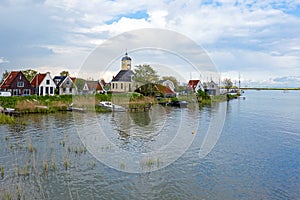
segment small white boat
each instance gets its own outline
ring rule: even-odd
[[[100,102],[99,102],[98,106],[105,108],[114,112],[124,112],[127,110],[123,107],[112,103],[113,102],[107,101],[102,101]]]

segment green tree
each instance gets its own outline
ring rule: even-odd
[[[69,76],[70,74],[68,73],[70,72],[65,70],[60,72],[60,76]]]
[[[230,80],[232,79],[225,78],[223,82],[225,88],[225,90],[226,88],[228,93],[229,89],[231,89],[233,85],[232,81]]]
[[[6,78],[9,74],[9,73],[6,69],[2,74],[2,78],[0,84],[2,84]]]
[[[145,64],[136,66],[135,67],[133,78],[132,76],[133,81],[143,84],[151,83],[155,83],[159,80],[159,76],[155,70],[149,65]]]
[[[28,81],[31,81],[37,73],[37,71],[32,69],[26,69],[28,70],[23,70],[22,72]]]
[[[75,83],[76,87],[77,85],[78,91],[79,92],[81,92],[84,86],[85,82],[85,80],[81,78],[76,78]]]

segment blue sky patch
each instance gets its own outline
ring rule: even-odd
[[[111,24],[120,20],[122,17],[134,19],[146,19],[146,21],[149,17],[149,16],[146,10],[141,10],[133,13],[121,14],[117,16],[110,20],[106,21],[106,24],[110,25]]]

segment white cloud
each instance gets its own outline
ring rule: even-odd
[[[88,2],[77,0],[51,0],[41,1],[33,0],[27,1],[5,0],[0,5],[0,19],[1,25],[0,30],[3,35],[0,42],[8,47],[5,51],[0,51],[0,55],[11,60],[6,65],[11,67],[28,65],[39,66],[48,66],[75,69],[80,67],[85,58],[97,45],[102,44],[105,40],[124,32],[142,28],[164,28],[184,34],[206,48],[213,60],[222,72],[239,71],[249,74],[248,79],[254,79],[267,82],[270,78],[288,74],[300,75],[300,23],[299,14],[291,14],[300,4],[300,0],[267,0],[263,1],[249,0],[232,1],[228,0],[209,1],[212,3],[202,3],[205,1],[186,1],[182,0],[166,1],[120,1],[92,0]],[[138,11],[147,12],[148,18],[142,18],[128,17],[127,15]],[[180,48],[177,40],[171,41]],[[120,52],[126,47],[120,46]]]

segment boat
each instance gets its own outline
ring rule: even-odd
[[[187,101],[172,101],[174,102],[170,102],[170,105],[174,107],[186,108],[188,103]]]
[[[103,101],[99,102],[98,106],[99,106],[112,111],[115,112],[124,112],[127,110],[123,107],[112,103],[113,102],[107,101]]]

